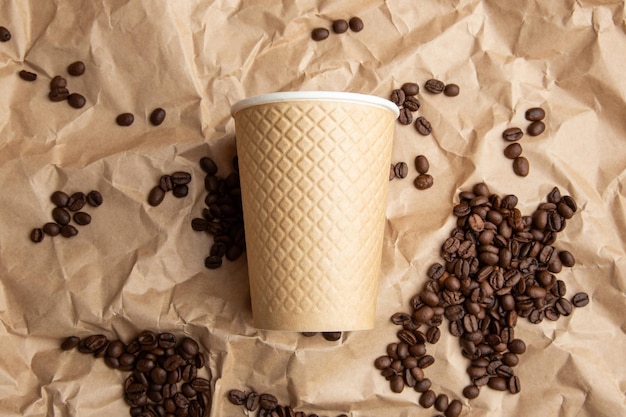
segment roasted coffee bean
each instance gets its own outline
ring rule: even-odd
[[[396,89],[394,90],[393,90],[390,96],[390,101],[391,101],[398,106],[402,106],[405,102],[406,96],[405,92],[401,89]]]
[[[394,165],[394,172],[396,177],[401,179],[405,178],[408,174],[408,165],[404,162],[399,162]]]
[[[55,222],[61,226],[69,224],[71,217],[68,211],[63,208],[59,207],[55,207],[52,211],[52,217]]]
[[[187,184],[191,181],[192,177],[190,173],[182,171],[178,171],[171,174],[171,179],[173,184],[176,185],[182,185]]]
[[[439,394],[436,398],[436,399],[434,403],[435,409],[438,411],[443,412],[448,408],[449,400],[447,395],[445,394]]]
[[[219,268],[222,264],[222,257],[220,256],[208,256],[205,260],[205,267],[209,269],[214,269]]]
[[[332,29],[334,33],[339,34],[345,33],[349,28],[349,25],[347,21],[343,19],[339,19],[332,22]]]
[[[337,341],[341,338],[342,334],[341,332],[335,332],[322,332],[322,334],[323,338],[329,341]]]
[[[364,24],[361,18],[357,17],[353,17],[349,19],[349,26],[352,32],[359,32],[364,29]]]
[[[431,355],[425,355],[418,359],[418,367],[422,369],[424,369],[434,364],[435,360],[433,356]]]
[[[504,150],[504,156],[509,159],[515,159],[521,155],[523,150],[521,145],[519,143],[515,142],[508,145]]]
[[[69,198],[66,205],[67,209],[73,212],[80,211],[84,207],[87,202],[86,195],[82,192],[74,192]]]
[[[255,392],[250,392],[246,397],[246,409],[249,411],[255,411],[259,408],[259,404],[261,397],[259,394]]]
[[[74,213],[73,218],[74,222],[75,222],[79,225],[87,225],[91,223],[91,217],[88,213],[79,211],[79,212]]]
[[[489,387],[495,390],[500,391],[504,391],[508,389],[508,385],[507,380],[501,377],[494,376],[496,377],[490,377],[488,384]]]
[[[159,180],[159,187],[165,192],[172,191],[174,187],[174,184],[171,175],[167,174],[166,175],[162,175]]]
[[[173,195],[178,198],[183,198],[187,196],[189,192],[189,189],[187,185],[181,184],[177,184],[179,185],[175,185],[172,191]]]
[[[208,221],[203,218],[193,218],[191,222],[192,229],[195,231],[201,231],[199,232],[206,231],[208,228]]]
[[[520,128],[516,127],[512,127],[504,130],[502,134],[503,139],[509,141],[516,141],[520,140],[523,136],[523,132]]]
[[[571,303],[577,308],[586,306],[589,302],[589,298],[587,293],[583,292],[577,292],[572,298],[572,299]]]
[[[52,222],[50,222],[45,224],[42,228],[43,232],[47,235],[53,237],[59,235],[61,226],[59,224]]]
[[[391,379],[390,382],[390,388],[392,392],[398,393],[402,392],[405,386],[405,384],[404,379],[402,375],[397,375]]]
[[[161,125],[164,121],[166,116],[166,112],[164,109],[159,107],[160,108],[155,108],[151,113],[149,117],[149,120],[152,125],[157,126]]]
[[[90,335],[85,338],[81,339],[77,346],[78,350],[82,353],[93,353],[107,344],[108,340],[105,335],[98,334]]]
[[[86,203],[93,207],[99,207],[103,202],[103,198],[100,192],[96,191],[97,190],[92,190],[87,194],[86,199]]]
[[[469,385],[464,388],[462,392],[463,396],[469,399],[473,399],[478,397],[480,390],[476,385]]]
[[[545,123],[539,120],[538,121],[534,121],[527,127],[526,132],[531,136],[537,136],[544,132],[545,130]]]
[[[401,87],[401,89],[405,94],[407,96],[414,96],[418,94],[419,94],[419,86],[417,83],[411,82],[406,82],[408,83],[404,83]]]
[[[311,34],[311,38],[315,41],[321,41],[326,39],[329,37],[330,33],[328,29],[319,27],[321,28],[316,28],[312,30]]]
[[[44,231],[40,228],[35,228],[30,232],[30,237],[31,241],[35,243],[39,243],[43,241],[45,234],[44,236]]]
[[[421,116],[417,118],[416,119],[414,125],[417,132],[424,136],[426,136],[432,133],[432,128],[431,124],[425,117]]]
[[[55,191],[51,196],[51,200],[53,204],[54,204],[58,207],[66,207],[67,204],[69,200],[69,195],[61,191]]]
[[[131,113],[120,113],[116,118],[116,123],[120,126],[126,127],[132,125],[134,121],[134,115]]]
[[[211,387],[210,386],[210,381],[204,378],[198,377],[195,378],[190,381],[190,384],[194,391],[199,392],[206,392],[210,391]]]
[[[50,90],[53,90],[59,88],[66,88],[67,86],[67,81],[64,77],[60,76],[57,75],[52,78],[50,82]]]
[[[420,381],[418,381],[414,387],[414,390],[418,392],[425,392],[429,390],[432,384],[432,383],[429,378],[424,378]]]
[[[67,69],[68,73],[73,76],[79,76],[83,74],[84,74],[86,68],[84,63],[81,61],[76,61],[69,65]]]
[[[108,345],[107,349],[106,354],[109,357],[118,359],[124,352],[124,348],[125,349],[124,343],[119,340],[114,340]]]
[[[199,162],[200,166],[205,173],[209,175],[214,175],[218,172],[218,168],[216,164],[211,158],[207,157],[202,157]]]
[[[545,112],[543,108],[539,107],[534,107],[527,110],[526,109],[525,116],[526,120],[531,121],[536,121],[543,120],[545,117]]]
[[[274,410],[278,404],[278,400],[277,399],[274,395],[266,393],[260,395],[259,401],[259,405],[262,409],[269,410]]]
[[[55,88],[51,89],[48,95],[49,99],[54,102],[59,102],[67,100],[70,94],[68,89],[63,87],[57,87],[59,88]]]
[[[10,40],[11,38],[11,34],[9,30],[5,27],[4,26],[0,26],[0,42],[6,42]]]
[[[573,255],[568,251],[560,251],[558,254],[559,258],[564,266],[568,267],[572,267],[575,263],[575,259]]]
[[[429,168],[429,162],[427,158],[423,155],[418,155],[415,159],[415,167],[416,169],[419,174],[425,174],[428,172]]]
[[[36,80],[37,78],[37,74],[35,73],[24,70],[21,70],[18,74],[23,80],[31,82]]]
[[[421,190],[425,190],[433,186],[434,182],[433,177],[429,174],[419,174],[414,181],[414,185],[417,189]]]
[[[526,177],[529,173],[529,162],[526,157],[521,156],[519,156],[513,160],[513,170],[515,174],[522,177]]]
[[[70,350],[76,348],[80,342],[80,338],[76,336],[69,336],[62,342],[61,347],[62,350]]]
[[[445,416],[446,417],[458,417],[461,415],[462,409],[462,404],[459,400],[455,399],[450,402],[444,414]]]
[[[411,124],[413,120],[413,116],[411,111],[407,108],[402,108],[399,113],[398,120],[402,125],[407,125]]]
[[[435,79],[430,79],[428,80],[427,80],[424,87],[426,91],[427,91],[434,94],[440,94],[444,91],[445,85],[442,81]]]
[[[446,84],[443,91],[444,95],[448,96],[449,97],[454,97],[458,96],[460,92],[460,88],[457,84],[451,83],[450,84]]]
[[[419,399],[418,401],[421,406],[425,408],[429,408],[433,406],[435,403],[437,396],[437,394],[432,390],[427,390],[421,394]]]
[[[152,206],[157,206],[163,202],[165,196],[165,192],[161,187],[157,185],[158,186],[153,187],[149,194],[148,199],[148,203]]]

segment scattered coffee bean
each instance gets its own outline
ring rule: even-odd
[[[134,115],[131,113],[120,113],[116,118],[116,123],[120,126],[124,126],[124,127],[132,125],[134,121]]]
[[[522,177],[526,177],[529,173],[529,164],[528,159],[522,156],[517,156],[513,161],[513,170],[515,174]]]
[[[58,88],[66,88],[67,86],[67,81],[64,77],[60,76],[56,75],[58,76],[54,76],[50,82],[50,89],[52,90]]]
[[[345,33],[349,28],[349,25],[347,21],[342,19],[339,19],[332,22],[332,29],[334,33],[339,34]]]
[[[532,136],[537,136],[544,132],[545,130],[545,124],[543,121],[537,120],[539,121],[534,121],[528,126],[526,130],[529,135]]]
[[[68,73],[73,76],[79,76],[85,73],[85,64],[81,61],[76,61],[69,65],[67,69]]]
[[[415,167],[418,173],[422,174],[426,174],[428,172],[429,168],[429,162],[427,158],[423,155],[418,155],[415,159]]]
[[[433,177],[429,174],[419,174],[414,181],[414,185],[417,189],[421,190],[425,190],[432,187],[434,183],[434,181]]]
[[[445,417],[459,417],[462,411],[462,403],[458,400],[456,399],[451,401],[448,407],[444,413]]]
[[[424,86],[425,90],[431,93],[435,94],[439,94],[443,93],[445,86],[445,85],[442,81],[435,79],[431,79],[427,80]]]
[[[407,96],[414,96],[418,94],[419,94],[419,86],[417,83],[411,82],[406,82],[408,83],[404,83],[401,87],[401,89],[405,94]]]
[[[62,207],[60,208],[66,207],[69,200],[69,195],[61,191],[57,191],[53,192],[50,199],[57,207]]]
[[[189,190],[187,185],[183,184],[179,184],[175,185],[172,191],[173,195],[178,198],[183,198],[187,196]]]
[[[35,228],[31,231],[30,238],[34,243],[39,243],[43,241],[44,235],[44,231],[40,228]]]
[[[61,236],[65,237],[66,238],[70,238],[77,235],[78,231],[72,224],[61,225],[60,232]]]
[[[31,82],[36,80],[37,78],[37,74],[35,73],[24,70],[21,70],[19,73],[20,78],[24,79],[23,80]]]
[[[539,121],[544,119],[545,117],[545,112],[543,108],[538,107],[534,107],[529,109],[525,112],[525,116],[526,120],[531,121]]]
[[[99,207],[103,202],[103,198],[100,192],[96,191],[97,190],[92,190],[87,194],[86,199],[87,204],[88,204],[93,207]]]
[[[577,308],[586,306],[589,302],[589,298],[587,293],[583,292],[580,292],[575,294],[572,298],[572,304]]]
[[[44,233],[49,236],[53,237],[59,235],[61,226],[58,224],[53,222],[49,222],[45,224],[44,223],[43,229],[42,227]]]
[[[432,127],[431,124],[425,117],[421,116],[415,120],[415,127],[418,132],[419,133],[424,136],[430,135],[432,131]]]
[[[52,210],[52,217],[55,222],[61,226],[69,224],[71,217],[67,210],[63,209],[65,208],[56,207]]]
[[[515,142],[510,144],[504,149],[504,156],[509,159],[514,159],[518,157],[522,154],[522,147],[519,143]]]
[[[443,91],[443,94],[449,97],[454,97],[458,96],[460,92],[460,87],[456,84],[452,83],[450,84],[446,84]]]
[[[396,177],[401,179],[405,178],[408,174],[408,167],[406,163],[404,162],[398,162],[398,163],[394,165],[394,173]]]
[[[87,202],[86,195],[82,192],[74,192],[69,198],[66,205],[67,209],[73,212],[77,212],[83,208]]]
[[[341,332],[322,332],[322,334],[323,338],[329,341],[337,341],[341,338],[342,334]]]
[[[48,95],[49,99],[54,102],[59,102],[67,100],[70,94],[68,89],[63,87],[59,87],[51,89]]]
[[[88,213],[79,211],[79,212],[74,213],[73,218],[74,222],[78,224],[79,225],[87,225],[91,223],[91,217]]]
[[[353,17],[349,19],[349,26],[352,32],[359,32],[363,30],[364,26],[364,24],[361,18],[357,17]]]
[[[402,106],[405,100],[406,96],[405,92],[401,89],[396,89],[394,90],[393,90],[390,96],[390,101],[391,101],[398,106]]]
[[[151,113],[149,117],[149,119],[152,125],[157,126],[161,125],[164,121],[166,116],[166,112],[164,109],[160,108],[155,108]]]
[[[502,134],[503,139],[509,141],[516,141],[520,140],[523,136],[523,132],[520,128],[516,127],[512,127],[504,130]]]
[[[407,108],[402,108],[399,113],[398,120],[402,125],[408,125],[412,123],[413,119],[412,112]]]
[[[86,101],[85,97],[80,94],[76,93],[71,93],[68,97],[67,99],[70,106],[77,109],[83,108],[86,103]]]
[[[6,42],[10,40],[11,38],[11,34],[9,30],[6,27],[0,26],[0,42]]]
[[[311,38],[315,41],[320,41],[324,40],[328,38],[330,33],[328,29],[324,28],[316,28],[312,30],[311,34]]]

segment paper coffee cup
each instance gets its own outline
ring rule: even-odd
[[[353,93],[309,91],[266,94],[238,102],[232,108],[235,125],[245,229],[249,279],[254,326],[263,329],[298,331],[347,331],[373,328],[381,264],[390,161],[395,120],[398,114],[397,106],[383,98]]]

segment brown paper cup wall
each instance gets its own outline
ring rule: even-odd
[[[379,98],[347,93],[272,93],[233,106],[240,171],[252,309],[255,326],[263,329],[301,331],[346,331],[372,328],[374,324],[382,251],[389,167],[397,107]]]

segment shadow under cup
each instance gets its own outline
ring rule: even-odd
[[[343,331],[371,329],[374,325],[381,264],[389,172],[395,120],[398,114],[398,107],[386,99],[362,94],[318,91],[273,93],[240,101],[233,106],[246,239],[246,248],[254,325],[260,329],[298,331]]]

